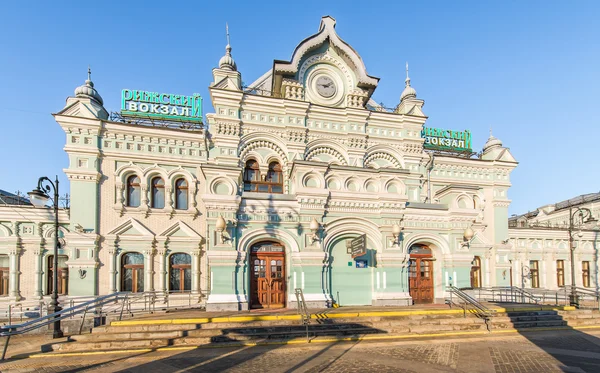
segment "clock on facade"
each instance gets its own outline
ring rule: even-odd
[[[318,94],[325,98],[329,98],[335,95],[336,91],[336,86],[334,80],[328,76],[319,76],[316,81],[316,89]]]

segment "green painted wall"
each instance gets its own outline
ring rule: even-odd
[[[330,276],[331,296],[341,305],[372,305],[372,285],[374,258],[374,250],[368,249],[367,254],[363,256],[352,259],[351,255],[347,253],[345,240],[338,240],[333,246],[331,250],[331,261]],[[356,260],[366,260],[368,264],[367,268],[356,268]]]

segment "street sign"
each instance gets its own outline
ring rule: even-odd
[[[355,258],[366,254],[366,234],[364,234],[354,239],[350,242],[351,254],[352,258]]]

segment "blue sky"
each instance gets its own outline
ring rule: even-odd
[[[273,59],[289,59],[296,44],[318,30],[321,15],[330,15],[337,19],[337,32],[360,53],[370,74],[381,78],[374,100],[395,107],[404,84],[404,63],[409,61],[413,88],[424,101],[429,126],[473,131],[473,148],[479,152],[493,127],[493,134],[503,141],[520,163],[512,175],[510,213],[520,213],[584,193],[599,192],[598,151],[600,64],[600,1],[419,1],[397,1],[386,3],[304,1],[150,2],[17,1],[3,3],[0,31],[0,189],[30,191],[40,175],[59,175],[65,193],[68,183],[62,171],[69,163],[63,149],[66,137],[51,115],[63,108],[66,98],[85,80],[88,63],[92,68],[92,78],[109,111],[118,111],[121,88],[128,88],[186,94],[198,92],[205,98],[205,112],[212,110],[207,88],[212,78],[211,71],[225,51],[225,22],[229,23],[234,57],[247,85],[271,68]]]

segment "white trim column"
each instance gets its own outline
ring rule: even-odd
[[[201,273],[200,268],[200,264],[201,250],[193,250],[191,253],[191,271],[192,277],[191,290],[192,294],[199,294],[200,284],[200,275]]]
[[[35,277],[34,286],[34,297],[37,299],[41,299],[43,296],[43,291],[42,287],[43,277],[42,261],[43,257],[41,247],[35,249],[33,253],[35,260],[35,266],[34,273]]]
[[[166,293],[166,283],[165,281],[167,272],[165,268],[165,258],[166,250],[159,250],[157,251],[158,259],[158,275],[159,273],[158,281],[158,285],[157,292],[161,292]]]
[[[20,300],[19,289],[19,273],[20,275],[19,266],[19,260],[18,260],[21,249],[17,247],[9,249],[9,267],[10,265],[9,274],[9,297],[16,300]]]
[[[154,249],[148,249],[143,251],[144,259],[144,291],[149,292],[154,291],[153,274],[154,274],[153,267],[153,263]]]
[[[117,250],[115,247],[111,247],[108,251],[109,257],[110,255],[109,262],[109,288],[111,293],[115,293],[117,291],[116,282],[116,277],[117,273],[116,268],[116,260],[117,256],[116,254]]]

